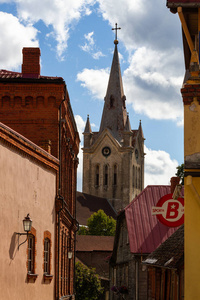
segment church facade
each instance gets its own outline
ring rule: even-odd
[[[108,199],[117,212],[127,206],[144,188],[144,138],[141,123],[141,121],[137,130],[132,130],[130,124],[129,115],[126,108],[126,97],[124,93],[118,53],[118,42],[116,38],[114,42],[115,46],[113,58],[107,90],[104,100],[104,105],[99,132],[92,132],[90,124],[89,116],[88,116],[84,132],[83,161],[83,192],[89,194]]]

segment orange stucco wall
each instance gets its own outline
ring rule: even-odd
[[[55,240],[55,210],[54,206],[56,191],[56,174],[54,170],[48,169],[37,161],[28,156],[5,144],[0,142],[0,231],[1,235],[0,240],[0,299],[14,300],[32,299],[30,300],[39,299],[54,299],[54,291],[55,269],[54,263],[55,259]],[[36,267],[35,272],[38,276],[35,282],[27,282],[27,242],[18,248],[18,236],[15,232],[23,232],[23,226],[22,221],[28,212],[33,220],[33,226],[36,230],[36,236],[37,240],[36,247]],[[53,279],[50,283],[43,282],[43,245],[44,231],[50,231],[52,238],[52,256],[51,260]],[[25,236],[19,237],[19,244],[25,240]]]

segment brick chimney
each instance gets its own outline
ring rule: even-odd
[[[171,185],[171,193],[173,194],[176,187],[179,183],[180,179],[180,177],[171,177],[171,181],[170,179]]]
[[[40,74],[40,49],[38,48],[23,48],[22,52],[23,56],[22,71],[22,77],[25,78],[39,78]]]

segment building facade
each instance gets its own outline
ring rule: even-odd
[[[77,156],[79,149],[79,138],[65,82],[61,77],[40,76],[40,48],[23,48],[23,60],[21,73],[4,70],[0,70],[0,99],[1,103],[0,116],[0,121],[45,150],[59,160],[59,173],[57,177],[56,188],[55,206],[56,212],[56,238],[55,248],[56,256],[55,295],[56,299],[66,296],[66,299],[74,294],[74,257],[70,261],[65,258],[69,250],[73,252],[74,250],[75,233],[77,229],[76,212],[76,177],[78,162]]]
[[[142,261],[146,259],[148,255],[172,235],[178,228],[168,227],[159,222],[156,216],[152,214],[152,207],[155,207],[159,199],[165,195],[172,194],[173,193],[174,181],[172,181],[172,186],[147,186],[125,209],[121,211],[117,218],[116,232],[113,251],[110,261],[110,282],[111,286],[110,299],[115,300],[123,299],[122,296],[127,300],[144,300],[149,299],[148,296],[149,290],[148,281],[149,275],[146,266],[142,264]]]
[[[0,125],[0,219],[1,217],[0,228],[1,232],[0,261],[1,268],[0,277],[0,294],[2,299],[12,299],[21,300],[29,298],[34,300],[39,299],[47,300],[55,298],[56,267],[55,263],[56,253],[55,241],[56,231],[56,220],[55,199],[57,192],[57,178],[59,170],[59,160],[0,122]],[[32,228],[28,235],[26,235],[23,227],[23,220],[29,213],[32,220]]]
[[[132,130],[126,107],[126,97],[124,93],[117,46],[119,41],[115,40],[115,46],[109,81],[106,95],[104,101],[104,105],[99,132],[92,132],[89,117],[88,116],[84,132],[83,163],[83,192],[89,194],[109,199],[110,202],[117,211],[123,208],[136,196],[144,189],[144,138],[141,123],[141,121],[137,130]]]
[[[200,225],[200,140],[200,134],[199,130],[200,124],[200,71],[199,58],[200,52],[199,43],[200,21],[200,0],[183,0],[177,1],[167,0],[167,6],[173,13],[177,13],[181,21],[183,42],[184,47],[185,71],[186,74],[181,91],[184,107],[184,161],[185,171],[184,175],[185,193],[185,220],[184,224],[185,260],[185,283],[185,299],[187,300],[199,298],[200,293],[199,278],[200,258],[198,249],[200,246],[200,234],[198,229]]]

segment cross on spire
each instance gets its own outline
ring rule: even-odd
[[[122,28],[118,27],[117,26],[117,22],[115,25],[115,28],[112,28],[112,30],[115,30],[115,41],[117,41],[117,30],[120,30]]]

